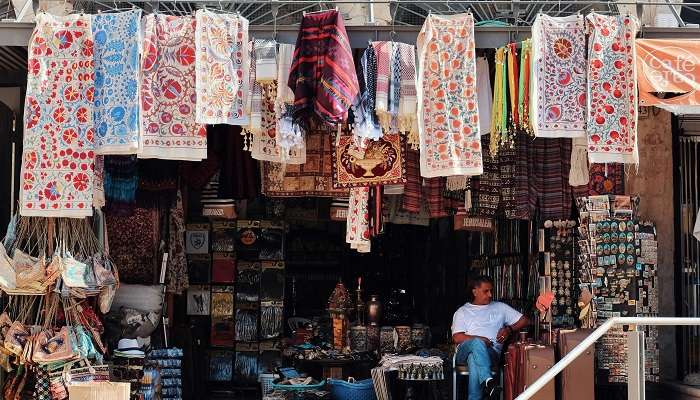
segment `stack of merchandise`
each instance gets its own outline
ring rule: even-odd
[[[118,344],[118,349],[114,351],[113,364],[111,372],[114,380],[130,383],[131,391],[131,399],[134,400],[144,398],[140,393],[141,383],[144,377],[145,354],[141,349],[136,339],[121,339]]]
[[[574,286],[576,270],[574,263],[575,259],[574,254],[575,247],[574,238],[574,231],[575,221],[553,221],[552,230],[549,240],[549,252],[545,254],[545,275],[551,276],[551,291],[555,295],[551,309],[553,326],[575,326],[575,316],[574,316],[577,293]]]
[[[658,291],[656,273],[657,253],[656,230],[652,223],[640,223],[637,214],[639,198],[627,196],[591,196],[577,199],[580,215],[579,239],[580,259],[582,263],[580,290],[593,295],[589,309],[585,304],[582,316],[585,325],[597,326],[612,317],[654,316],[658,311]],[[611,383],[627,383],[627,336],[622,327],[614,327],[597,343],[596,352],[600,377]],[[658,336],[656,328],[648,328],[646,344],[647,380],[658,381],[658,348],[654,343]]]
[[[161,400],[180,400],[183,398],[182,389],[182,371],[181,367],[183,355],[182,349],[176,348],[169,348],[165,349],[152,350],[149,355],[149,362],[154,365],[158,366],[160,370],[161,396]]]

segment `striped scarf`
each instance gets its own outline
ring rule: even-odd
[[[419,141],[417,121],[416,77],[415,52],[415,46],[407,44],[398,43],[400,63],[400,72],[401,76],[400,87],[400,93],[398,115],[398,127],[399,131],[407,134],[408,139],[408,143],[413,149],[418,149],[419,145]]]
[[[368,139],[376,140],[382,137],[382,131],[377,120],[375,113],[375,101],[377,78],[377,64],[374,47],[369,45],[363,54],[360,64],[361,72],[358,78],[364,80],[364,91],[356,99],[353,105],[354,124],[353,129],[353,134],[355,138],[355,143],[361,148],[366,148]]]

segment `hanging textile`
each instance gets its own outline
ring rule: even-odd
[[[195,104],[196,100],[195,79],[195,60],[196,56],[194,47],[195,25],[194,18],[152,14],[145,17],[145,35],[143,43],[142,72],[141,78],[142,130],[141,145],[139,157],[191,161],[199,161],[206,158],[207,139],[205,126],[195,123]]]
[[[319,122],[312,122],[310,126],[312,129],[306,133],[306,163],[299,165],[285,165],[278,163],[263,162],[261,167],[262,179],[262,193],[269,197],[344,197],[348,195],[348,189],[334,189],[332,174],[332,152],[334,148],[333,135],[337,130]]]
[[[136,208],[131,215],[113,215],[109,213],[105,214],[107,230],[107,235],[109,239],[109,254],[114,264],[119,266],[119,277],[121,282],[125,283],[150,285],[154,283],[155,273],[158,264],[159,224],[159,212],[153,208]]]
[[[588,182],[584,185],[573,187],[573,192],[575,197],[582,197],[602,195],[624,195],[624,164],[613,163],[607,164],[590,164],[588,171]]]
[[[276,82],[262,84],[261,88],[264,92],[261,101],[261,128],[260,132],[252,136],[251,153],[252,158],[257,160],[293,164],[302,164],[306,162],[306,154],[302,136],[302,143],[289,151],[282,149],[277,143],[277,130],[279,126],[275,107],[277,96],[277,86]]]
[[[138,161],[138,173],[139,179],[137,191],[137,203],[141,206],[168,208],[175,197],[177,191],[179,175],[179,161],[152,159],[142,159]]]
[[[182,195],[178,189],[175,202],[170,209],[168,221],[168,229],[169,233],[168,242],[168,260],[166,279],[166,287],[168,292],[180,294],[189,287],[189,280],[187,264],[187,260],[185,252],[185,221],[182,198]]]
[[[370,233],[370,214],[369,207],[370,187],[358,187],[350,189],[350,196],[347,216],[346,233],[346,243],[350,244],[351,248],[356,250],[361,253],[365,253],[370,252],[371,248]]]
[[[536,18],[532,28],[532,46],[533,50],[531,111],[532,126],[536,137],[583,137],[586,132],[586,49],[584,20],[582,15],[573,15],[565,17],[552,17],[541,14]]]
[[[584,185],[587,185],[589,181],[589,169],[587,151],[587,139],[585,138],[576,138],[572,140],[571,163],[569,178],[569,183],[572,187]]]
[[[565,138],[536,138],[529,143],[529,154],[530,194],[529,198],[532,215],[538,210],[540,219],[569,219],[571,215],[571,189],[568,183],[570,164],[571,139]]]
[[[246,104],[249,91],[250,55],[247,49],[249,21],[240,15],[218,14],[200,8],[195,14],[196,80],[197,97],[196,104],[196,122],[203,124],[218,124],[247,125],[249,116],[246,112]]]
[[[360,93],[356,98],[353,104],[353,114],[354,118],[353,131],[355,144],[364,149],[367,145],[368,140],[378,140],[382,135],[382,131],[375,113],[375,101],[377,81],[377,63],[374,46],[370,45],[364,52],[360,62],[361,71],[358,75],[358,80],[363,90]]]
[[[389,114],[389,94],[391,87],[391,76],[393,48],[393,42],[383,41],[371,42],[376,56],[377,69],[376,67],[376,86],[375,113],[378,120],[383,131],[388,132],[390,131],[391,118]]]
[[[335,125],[346,120],[348,111],[359,91],[359,87],[353,61],[352,51],[341,14],[336,9],[315,13],[308,13],[303,17],[298,36],[288,83],[295,95],[295,103],[294,120],[307,131],[309,127],[308,122],[311,116],[317,114],[326,124]]]
[[[519,119],[518,108],[519,85],[518,81],[519,77],[518,68],[518,62],[516,52],[517,46],[515,43],[511,43],[506,46],[507,50],[508,91],[508,95],[510,102],[509,121],[510,144],[512,148],[514,137],[514,132],[518,124]]]
[[[275,106],[276,118],[276,135],[275,140],[277,148],[280,153],[280,161],[292,164],[299,163],[305,163],[305,157],[306,149],[303,135],[299,128],[293,121],[292,114],[293,116],[294,92],[288,87],[288,79],[293,59],[294,45],[288,44],[280,44],[279,49],[277,79],[277,98]]]
[[[474,44],[473,17],[470,13],[448,16],[439,16],[431,14],[427,18],[419,34],[417,43],[420,74],[418,80],[418,120],[420,139],[421,175],[425,177],[460,175],[478,175],[482,173],[482,153],[479,129],[479,120],[475,81],[476,69]]]
[[[95,132],[95,151],[99,154],[136,154],[138,150],[139,134],[139,120],[138,85],[141,18],[141,9],[123,12],[92,15],[92,33],[94,37],[94,58],[95,76],[94,107],[93,113]]]
[[[677,114],[695,114],[700,113],[700,79],[698,60],[696,55],[700,53],[700,41],[696,40],[661,39],[637,39],[635,43],[636,51],[636,74],[639,86],[639,94],[640,106],[655,106]],[[658,93],[664,94],[659,97]]]
[[[483,217],[495,217],[499,207],[502,187],[500,180],[501,174],[499,162],[500,153],[494,156],[489,152],[483,155],[484,171],[480,176],[472,178],[471,184],[473,215]],[[484,147],[491,138],[484,136],[482,140]]]
[[[39,13],[36,18],[36,25],[29,44],[27,87],[24,116],[23,160],[21,170],[22,183],[20,205],[20,214],[24,216],[65,217],[79,218],[92,215],[94,158],[92,102],[94,93],[93,44],[90,15],[53,16],[46,13]]]
[[[398,51],[400,74],[400,89],[398,113],[398,127],[399,131],[407,135],[407,143],[413,148],[418,149],[420,144],[416,114],[417,110],[416,81],[415,46],[403,43],[395,43],[398,47]]]
[[[420,174],[420,157],[417,151],[408,148],[404,155],[406,162],[406,182],[404,186],[404,192],[402,199],[401,209],[408,212],[415,213],[419,213],[421,210],[421,206],[426,203],[421,202],[422,192],[422,184],[423,180]]]
[[[252,139],[252,136],[260,134],[262,127],[262,102],[263,84],[257,81],[257,55],[255,51],[255,47],[254,42],[250,42],[251,53],[251,57],[250,78],[249,95],[250,99],[249,112],[249,122],[243,131],[247,138],[248,146],[245,147],[246,150],[250,150],[250,143]]]
[[[491,132],[489,144],[489,150],[492,156],[496,155],[500,146],[508,141],[509,135],[507,125],[507,115],[506,68],[506,47],[501,47],[496,50],[495,61],[496,66],[493,103],[491,127]]]
[[[384,195],[384,202],[386,205],[384,208],[384,217],[387,223],[402,225],[409,225],[428,226],[430,221],[428,213],[427,204],[423,203],[419,213],[414,213],[403,210],[401,196],[397,195]]]
[[[333,155],[333,183],[335,188],[384,185],[389,184],[405,183],[405,162],[403,154],[404,145],[401,136],[396,133],[383,135],[379,140],[370,141],[363,154],[351,136],[342,136],[337,140]]]
[[[587,128],[589,161],[593,163],[608,163],[613,162],[638,164],[637,131],[637,87],[634,61],[635,57],[634,42],[638,27],[638,19],[628,16],[607,16],[591,12],[587,17],[589,25],[588,97],[589,107]]]
[[[93,208],[100,209],[105,206],[104,177],[104,155],[95,155],[94,167],[93,182]]]
[[[106,211],[113,215],[126,215],[130,214],[135,206],[136,198],[136,191],[138,184],[138,177],[137,160],[135,155],[125,155],[123,156],[109,156],[105,158],[104,175],[104,187],[106,202]]]
[[[493,104],[493,96],[491,87],[490,74],[488,59],[485,57],[479,57],[476,62],[477,93],[479,116],[480,135],[482,136],[489,135],[491,130],[491,115]]]
[[[259,195],[260,191],[259,163],[251,157],[251,154],[243,149],[244,136],[240,134],[243,128],[236,126],[219,124],[219,125],[207,125],[207,135],[219,161],[220,169],[218,198],[223,199],[254,199]]]
[[[515,191],[515,219],[522,219],[527,220],[531,218],[530,199],[530,157],[529,155],[530,151],[529,147],[533,140],[531,136],[522,131],[516,135],[515,153]]]
[[[531,70],[532,46],[531,39],[527,39],[521,43],[520,69],[518,99],[518,112],[519,118],[516,123],[519,130],[530,133],[532,132],[530,116],[530,88]]]

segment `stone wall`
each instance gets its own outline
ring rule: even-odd
[[[640,212],[641,219],[650,220],[656,223],[658,239],[659,316],[675,316],[674,277],[674,248],[675,244],[674,219],[674,202],[672,142],[671,114],[658,108],[648,107],[648,117],[639,119],[638,124],[639,168],[636,172],[634,166],[627,166],[626,171],[625,189],[627,194],[637,194],[641,197]],[[659,342],[661,379],[676,379],[676,351],[675,328],[660,328]]]

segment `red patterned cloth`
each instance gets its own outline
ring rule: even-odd
[[[40,12],[29,46],[27,89],[24,118],[25,128],[23,145],[22,178],[20,205],[20,214],[26,216],[59,217],[82,217],[92,215],[93,196],[94,136],[92,112],[94,89],[93,45],[90,16],[76,15],[57,17]]]
[[[146,16],[142,63],[141,90],[142,117],[143,125],[139,157],[192,161],[198,161],[206,158],[207,141],[205,125],[195,123],[195,105],[196,101],[195,80],[195,19],[191,17],[181,17],[151,14]]]
[[[614,163],[608,164],[591,164],[589,168],[589,184],[578,186],[573,188],[574,197],[580,197],[600,195],[620,195],[624,194],[624,164]]]
[[[341,14],[335,9],[323,12],[306,14],[302,20],[295,48],[288,84],[295,96],[293,117],[295,121],[306,128],[306,121],[315,113],[325,122],[333,125],[346,120],[348,111],[359,91],[359,86],[352,55],[352,51]]]
[[[587,128],[589,162],[594,163],[608,163],[612,162],[638,164],[637,129],[637,82],[635,72],[635,57],[636,53],[634,43],[639,24],[636,18],[628,16],[607,16],[591,12],[587,17],[590,31],[589,42],[588,83],[588,94],[589,110]]]
[[[571,191],[568,181],[570,165],[571,139],[565,138],[536,138],[529,144],[529,159],[530,189],[529,200],[532,213],[538,210],[540,219],[570,219],[572,202]]]

